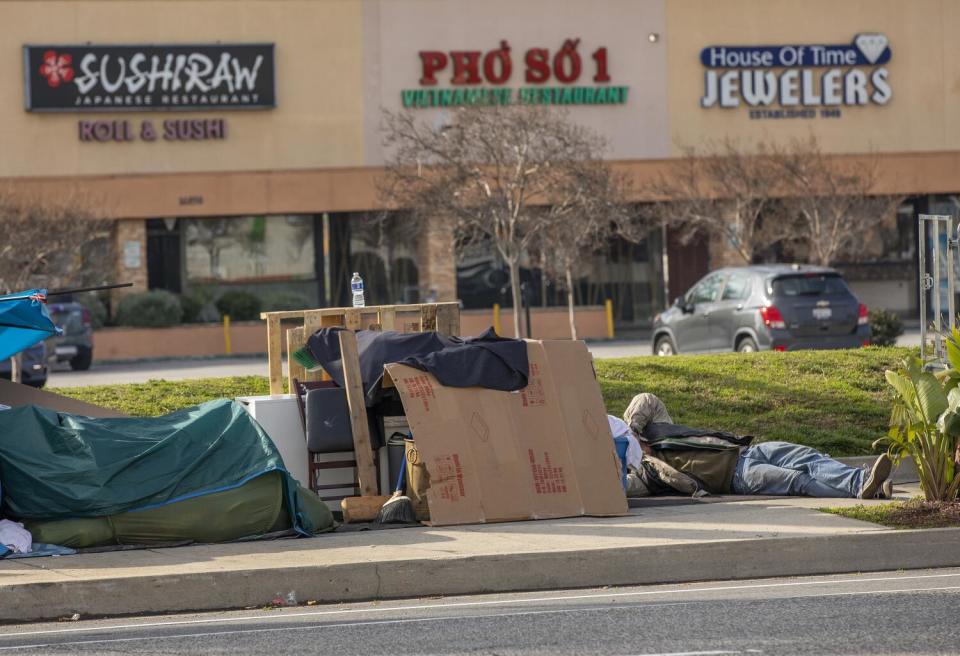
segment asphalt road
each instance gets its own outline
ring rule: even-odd
[[[71,371],[66,364],[57,365],[50,371],[47,387],[66,387],[145,382],[152,379],[179,380],[212,377],[255,375],[264,376],[268,374],[266,357],[249,358],[231,358],[174,360],[117,364],[96,363],[89,371]],[[619,341],[590,343],[588,346],[595,358],[610,358],[649,355],[651,351],[650,341],[641,340]],[[919,331],[912,331],[905,334],[897,343],[906,346],[919,346]]]
[[[563,655],[570,654],[702,656],[765,654],[957,654],[960,648],[957,620],[960,603],[960,568],[734,582],[414,600],[328,606],[300,606],[283,609],[10,626],[0,627],[0,652],[36,654],[310,654],[349,656],[436,654]]]

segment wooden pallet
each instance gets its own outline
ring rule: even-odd
[[[368,424],[355,335],[353,331],[364,329],[410,332],[436,331],[445,335],[458,335],[460,331],[459,303],[451,302],[432,304],[377,306],[359,308],[329,308],[310,310],[265,312],[260,315],[267,323],[268,360],[271,395],[283,394],[282,363],[284,321],[294,326],[285,330],[287,351],[288,389],[294,390],[293,380],[309,381],[329,378],[325,372],[308,372],[291,358],[291,354],[305,344],[309,336],[321,328],[338,326],[352,329],[339,334],[345,385],[352,429],[361,496],[378,495],[378,485]]]

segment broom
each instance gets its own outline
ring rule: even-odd
[[[418,523],[411,499],[404,494],[406,470],[406,454],[404,450],[404,456],[402,461],[395,491],[388,501],[381,507],[376,520],[376,524],[413,524]]]
[[[295,350],[292,354],[292,358],[307,371],[314,371],[322,368],[321,362],[317,361],[306,345]]]

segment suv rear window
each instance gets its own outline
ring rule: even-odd
[[[774,296],[783,297],[815,296],[849,294],[850,292],[843,279],[838,274],[803,274],[805,275],[787,276],[777,278],[772,281],[772,291]]]

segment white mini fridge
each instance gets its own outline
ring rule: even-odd
[[[284,395],[240,397],[235,398],[260,425],[275,444],[290,474],[303,486],[309,488],[309,459],[304,432],[295,395]]]

